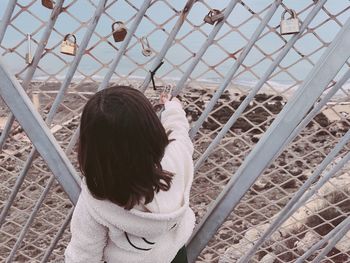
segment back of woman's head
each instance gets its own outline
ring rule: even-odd
[[[139,91],[130,87],[116,86],[97,92],[88,102],[84,108],[81,121],[78,157],[80,168],[86,179],[88,189],[96,198],[109,200],[127,209],[131,209],[142,200],[146,204],[153,200],[155,192],[162,190],[167,191],[170,187],[172,174],[162,169],[160,162],[163,157],[165,149],[169,142],[166,132],[147,98]]]

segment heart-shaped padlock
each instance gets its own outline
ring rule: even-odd
[[[127,34],[127,30],[125,25],[122,21],[118,21],[112,24],[112,29],[113,37],[115,41],[116,42],[120,42],[124,40]],[[118,28],[115,28],[116,25],[118,25]]]

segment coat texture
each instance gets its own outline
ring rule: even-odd
[[[193,179],[193,145],[188,135],[189,125],[181,105],[174,100],[166,103],[161,119],[164,129],[172,131],[168,139],[176,139],[170,143],[165,150],[165,154],[161,162],[163,169],[175,173],[169,191],[160,191],[149,204],[136,206],[129,211],[109,201],[95,199],[90,193],[84,181],[81,182],[82,190],[73,215],[70,228],[72,236],[65,252],[65,263],[91,262],[136,263],[170,263],[179,250],[188,240],[193,230],[195,222],[194,214],[189,205],[189,198],[190,190]]]

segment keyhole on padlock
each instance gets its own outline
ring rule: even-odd
[[[151,55],[152,54],[152,50],[151,50],[149,42],[147,38],[148,37],[143,37],[139,40],[141,41],[142,49],[142,54],[147,57]]]

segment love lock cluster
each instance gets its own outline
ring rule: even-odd
[[[280,31],[281,35],[295,34],[300,32],[300,22],[294,9],[286,9],[282,14],[281,18],[280,27]],[[222,21],[224,17],[224,12],[217,9],[211,9],[208,13],[204,18],[203,21],[208,24],[213,25],[218,22]],[[287,12],[290,16],[291,17],[287,18],[286,17]]]
[[[64,38],[63,42],[61,43],[61,47],[60,52],[64,54],[73,56],[76,55],[77,45],[77,41],[75,35],[71,34],[67,34]],[[112,35],[115,42],[123,42],[126,37],[128,31],[126,25],[121,21],[117,21],[112,24]],[[147,37],[140,37],[140,41],[142,49],[142,54],[147,57],[151,56],[152,50],[148,41]],[[49,9],[53,9],[56,3],[52,0],[42,0],[42,5]],[[28,51],[26,58],[27,63],[30,64],[32,60],[30,51]],[[30,50],[30,39],[28,36],[28,49]]]
[[[280,31],[281,35],[295,34],[300,32],[300,22],[294,9],[286,9],[282,14],[281,18],[280,27]],[[77,46],[77,42],[76,37],[72,34],[67,34],[64,39],[61,45],[61,53],[73,56],[76,54]],[[115,42],[122,42],[126,37],[128,32],[125,24],[121,21],[117,21],[112,24],[112,35]],[[211,9],[208,13],[204,18],[204,22],[212,25],[223,20],[225,16],[223,12],[217,9]],[[148,41],[147,37],[144,36],[139,39],[142,49],[142,54],[146,57],[151,56],[152,50]],[[28,52],[26,55],[26,61],[29,65],[32,61],[31,48],[31,36],[29,35],[27,36],[28,42]],[[42,5],[49,9],[53,9],[55,4],[54,0],[42,0]],[[287,19],[286,17],[287,12],[291,16]]]

